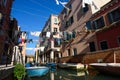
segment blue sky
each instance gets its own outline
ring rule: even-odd
[[[16,18],[18,22],[18,24],[21,28],[22,31],[26,31],[30,33],[31,32],[37,31],[41,31],[44,26],[45,23],[50,15],[51,14],[58,14],[63,8],[64,7],[60,5],[56,5],[56,4],[55,0],[15,0],[13,3],[11,14],[11,16]],[[35,47],[35,45],[39,42],[35,42],[27,44],[27,47]],[[29,34],[29,36],[30,40],[31,38],[33,39],[38,40],[38,37],[33,36]],[[31,54],[32,53],[33,55],[34,51],[27,50],[27,52],[26,50],[27,54]],[[62,1],[69,1],[67,0],[59,0]]]

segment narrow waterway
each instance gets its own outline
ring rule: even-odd
[[[110,75],[102,74],[94,70],[84,71],[73,70],[63,69],[53,69],[49,71],[50,72],[45,75],[40,77],[29,78],[26,80],[120,80],[120,77],[118,76],[114,76]]]

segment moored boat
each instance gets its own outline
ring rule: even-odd
[[[54,68],[58,65],[55,63],[46,63],[47,68],[48,67]]]
[[[48,73],[49,69],[48,67],[40,66],[36,67],[38,66],[33,66],[35,67],[28,67],[26,68],[27,74],[29,77],[44,76],[42,75],[44,75]]]
[[[88,64],[93,67],[100,72],[107,74],[118,75],[120,75],[120,63],[90,63],[92,64]]]
[[[78,63],[80,64],[70,63],[60,63],[59,62],[58,67],[62,68],[73,69],[79,69],[83,70],[87,69],[87,65],[83,64]]]

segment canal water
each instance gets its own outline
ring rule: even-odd
[[[118,76],[114,76],[110,75],[102,74],[94,70],[84,71],[73,70],[65,69],[52,69],[49,71],[50,72],[45,75],[40,77],[36,77],[27,79],[28,80],[120,80],[120,77]]]

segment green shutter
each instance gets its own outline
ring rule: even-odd
[[[93,29],[91,27],[91,21],[87,21],[86,24],[87,29],[89,30]]]

